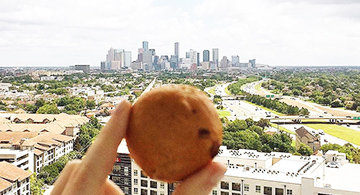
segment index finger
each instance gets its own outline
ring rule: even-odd
[[[90,147],[86,155],[83,160],[81,167],[85,169],[86,174],[91,174],[91,180],[95,183],[99,182],[99,180],[106,180],[107,176],[111,171],[117,154],[117,148],[123,138],[124,138],[126,131],[130,114],[131,105],[128,101],[124,100],[117,106],[110,119],[104,128],[103,128],[93,144]]]

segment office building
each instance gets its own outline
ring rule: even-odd
[[[198,57],[196,57],[197,63],[196,62],[197,66],[200,66],[200,53],[198,51],[196,56]]]
[[[153,58],[152,51],[148,50],[144,50],[142,54],[142,62],[145,70],[149,71],[152,70],[153,64]]]
[[[360,164],[352,164],[347,161],[345,154],[330,150],[323,156],[295,156],[291,154],[278,152],[266,153],[243,149],[237,150],[231,150],[226,148],[226,146],[221,146],[219,152],[214,161],[222,163],[228,167],[224,177],[213,189],[211,195],[254,195],[258,194],[271,195],[328,195],[332,194],[353,195],[360,193],[360,187],[357,178],[360,173]],[[126,142],[123,141],[118,148],[118,158],[110,177],[126,194],[157,194],[164,195],[171,194],[174,190],[176,184],[169,184],[150,179],[145,175],[132,159],[129,158],[129,153],[126,146]]]
[[[234,56],[232,56],[232,60],[231,61],[232,67],[240,67],[240,60],[238,55]]]
[[[178,57],[179,59],[179,42],[175,42],[174,47],[174,55]]]
[[[248,61],[250,62],[248,63],[250,63],[252,68],[256,68],[256,59],[252,59]]]
[[[203,53],[203,62],[209,62],[210,60],[210,51],[208,50],[204,50]]]
[[[142,44],[142,48],[145,50],[143,51],[148,51],[149,49],[149,45],[148,41],[143,41]]]
[[[130,67],[131,65],[132,60],[131,51],[125,51],[124,54],[124,67]]]
[[[170,67],[174,70],[178,69],[179,67],[178,60],[177,56],[173,55],[171,55],[170,60]]]
[[[179,42],[175,42],[174,47],[174,54],[176,57],[176,67],[180,66],[179,65]]]
[[[105,61],[101,61],[100,66],[101,71],[107,70],[106,69],[106,62]]]
[[[220,69],[225,70],[229,67],[229,64],[230,62],[226,56],[223,56],[222,60],[220,62]]]
[[[129,59],[126,59],[126,56],[129,57],[129,52],[127,52],[123,49],[116,49],[110,48],[106,57],[106,66],[107,70],[118,70],[125,66],[126,65],[124,64],[129,62]],[[130,63],[131,61],[131,52],[130,54]]]
[[[75,70],[80,70],[87,74],[91,73],[90,72],[90,65],[75,65]]]
[[[212,49],[213,63],[214,63],[217,68],[219,64],[219,49],[218,48],[214,48]]]

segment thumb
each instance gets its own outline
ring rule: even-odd
[[[198,172],[184,180],[176,189],[174,194],[177,195],[191,195],[195,194],[200,195],[208,195],[211,191],[221,179],[226,171],[226,167],[223,164],[215,162],[211,162],[210,164]]]

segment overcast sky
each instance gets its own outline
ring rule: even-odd
[[[205,49],[219,48],[220,56],[240,55],[240,62],[246,62],[251,58],[256,58],[258,63],[273,65],[360,65],[360,0],[195,0],[50,0],[0,0],[0,66],[12,66],[59,65],[66,66],[76,64],[87,64],[98,66],[105,58],[107,51],[110,47],[131,50],[134,61],[137,55],[137,48],[141,47],[141,41],[148,40],[150,48],[155,48],[157,55],[173,55],[173,42],[180,41],[180,57],[184,57],[187,50],[192,49],[201,52]]]

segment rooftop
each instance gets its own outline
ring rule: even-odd
[[[16,166],[6,162],[0,162],[0,178],[7,179],[5,180],[13,181],[20,180],[20,181],[30,176],[31,176],[32,173],[28,171],[26,171],[20,168],[16,167]]]

